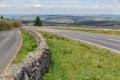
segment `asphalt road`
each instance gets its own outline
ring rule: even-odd
[[[45,31],[47,31],[62,35],[74,38],[78,40],[93,44],[107,49],[115,51],[119,53],[120,53],[120,36],[116,36],[103,34],[90,33],[86,32],[73,31],[63,30],[52,29],[44,28],[37,28],[37,29]]]
[[[19,34],[18,30],[12,30],[8,31],[0,31],[0,73],[6,68],[15,56],[20,46],[21,42],[21,38]]]

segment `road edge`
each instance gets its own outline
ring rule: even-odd
[[[20,43],[17,50],[16,50],[14,54],[15,54],[15,55],[7,65],[7,66],[3,68],[2,72],[0,74],[0,78],[1,78],[1,77],[4,73],[6,69],[8,69],[10,65],[11,65],[17,54],[21,48],[22,44],[22,36],[20,30],[16,31],[18,32],[20,40]],[[1,79],[0,79],[0,80],[1,80]]]
[[[74,38],[69,36],[56,33],[57,35],[59,35],[70,38],[74,40],[75,40],[87,43],[101,48],[109,50],[115,52],[115,54],[119,54],[120,55],[119,52],[120,54],[120,51],[115,50],[110,48],[108,48],[104,46],[103,46],[93,43],[80,39]],[[42,31],[44,30],[37,29],[36,30]],[[54,34],[56,34],[53,32],[49,32]],[[46,30],[45,32],[47,32]]]
[[[21,62],[16,64],[11,65],[5,72],[3,75],[4,76],[1,76],[0,80],[36,80],[43,79],[41,78],[45,75],[44,74],[48,72],[49,66],[49,61],[50,57],[49,52],[49,47],[48,47],[46,39],[44,39],[44,37],[39,33],[35,30],[32,30],[23,28],[26,32],[30,33],[35,36],[38,42],[38,46],[36,50],[29,53],[28,54],[25,59]]]

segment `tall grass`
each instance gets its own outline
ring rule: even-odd
[[[43,78],[43,80],[120,80],[120,55],[119,55],[114,52],[101,48],[85,43],[84,43],[77,41],[61,36],[50,33],[43,32],[39,32],[47,39],[50,50],[51,59],[50,60],[50,64],[49,73],[46,74]]]

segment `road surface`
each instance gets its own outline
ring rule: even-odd
[[[37,29],[45,31],[47,31],[62,35],[74,38],[78,40],[93,44],[107,49],[115,51],[119,53],[120,53],[120,36],[116,36],[103,34],[90,33],[86,32],[73,31],[63,30],[52,29],[44,28],[37,28]]]
[[[0,31],[0,75],[1,73],[9,64],[13,59],[15,56],[20,46],[21,42],[21,38],[19,34],[18,30],[12,30],[8,31]]]

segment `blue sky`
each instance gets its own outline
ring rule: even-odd
[[[120,0],[0,0],[0,14],[79,14],[77,15],[82,14],[120,14]]]

